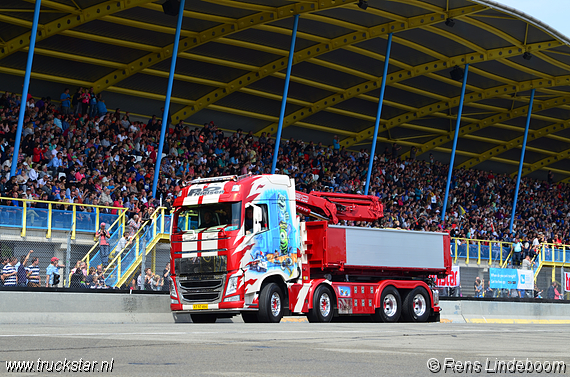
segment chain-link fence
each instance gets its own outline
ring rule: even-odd
[[[16,241],[2,239],[0,243],[0,259],[4,277],[1,281],[1,286],[15,286],[36,288],[37,287],[65,287],[68,283],[65,278],[66,272],[71,270],[77,260],[81,260],[93,245],[70,242],[38,241]]]
[[[142,289],[149,290],[157,290],[168,289],[168,274],[164,275],[164,269],[169,260],[169,243],[158,243],[153,250],[147,254],[141,265],[134,269],[131,275],[122,285],[118,285],[112,275],[113,269],[105,270],[101,263],[92,259],[88,267],[85,256],[94,248],[98,250],[97,243],[77,243],[63,239],[61,242],[52,240],[38,241],[28,241],[0,240],[0,259],[2,274],[5,278],[0,280],[0,289],[12,287],[25,287],[32,289],[48,287],[78,289],[141,289],[140,285],[132,284],[133,280],[138,278],[142,270],[145,277],[144,269],[150,268],[152,277],[159,280],[157,286],[143,283]]]

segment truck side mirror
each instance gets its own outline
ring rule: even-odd
[[[253,208],[253,233],[257,233],[261,231],[262,227],[262,209],[259,207],[254,205]]]

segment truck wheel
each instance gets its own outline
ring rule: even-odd
[[[277,283],[268,283],[262,290],[259,297],[259,309],[258,316],[259,322],[266,323],[279,323],[283,315],[283,294]]]
[[[313,296],[313,309],[310,310],[307,316],[309,322],[331,322],[333,315],[333,301],[334,297],[331,291],[328,287],[324,285],[320,285],[315,292]]]
[[[258,313],[256,312],[242,312],[241,314],[242,318],[245,323],[257,323],[259,322],[258,317]]]
[[[401,309],[402,308],[400,295],[397,289],[392,286],[388,286],[383,289],[381,296],[380,304],[380,308],[377,308],[375,314],[372,315],[372,319],[377,322],[397,322],[400,317]]]
[[[191,314],[191,318],[193,323],[215,323],[218,317],[214,314]]]
[[[415,322],[426,322],[428,319],[430,314],[431,304],[428,292],[422,287],[415,287],[405,298],[403,304],[402,312],[403,316],[406,321]]]

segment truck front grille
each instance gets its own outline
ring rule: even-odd
[[[182,278],[178,280],[179,286],[179,291],[184,301],[191,302],[220,302],[226,275],[194,275],[190,277]]]

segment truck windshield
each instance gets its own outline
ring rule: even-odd
[[[176,228],[177,232],[182,232],[190,230],[194,230],[212,228],[213,231],[219,230],[227,226],[234,226],[239,227],[241,220],[241,202],[235,202],[233,203],[220,203],[183,207],[178,214]]]

